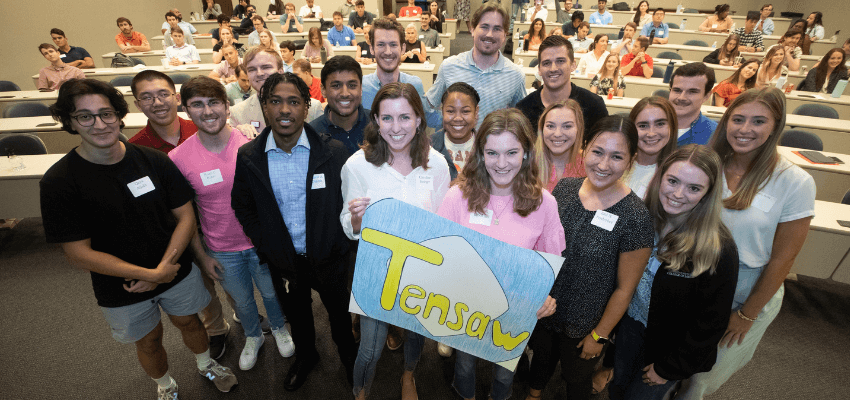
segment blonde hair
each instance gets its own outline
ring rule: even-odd
[[[539,168],[540,176],[541,181],[545,186],[550,178],[549,174],[552,169],[553,161],[553,157],[552,153],[545,144],[543,137],[543,131],[548,114],[555,109],[569,109],[575,114],[576,134],[573,144],[570,149],[570,156],[567,165],[574,164],[580,157],[581,150],[585,128],[583,114],[580,105],[574,100],[569,99],[551,104],[544,110],[539,119],[537,136],[534,150]],[[560,175],[561,171],[555,171],[556,178]]]
[[[707,271],[714,274],[724,246],[733,240],[730,231],[721,221],[722,205],[722,163],[717,153],[707,146],[690,144],[675,150],[661,163],[648,188],[645,203],[653,219],[656,232],[659,236],[669,221],[659,197],[659,190],[663,177],[671,166],[677,162],[687,162],[698,168],[707,175],[709,184],[703,197],[693,209],[689,211],[686,219],[658,241],[657,260],[668,264],[666,269],[674,271],[689,272],[695,277]]]
[[[777,165],[779,158],[776,148],[785,126],[786,116],[786,106],[784,92],[774,87],[765,87],[767,88],[747,90],[736,98],[729,106],[720,121],[708,144],[720,157],[724,165],[733,157],[734,151],[727,139],[727,127],[731,117],[737,109],[750,103],[758,102],[765,106],[770,112],[775,124],[774,128],[766,142],[756,150],[757,154],[747,167],[746,171],[737,189],[733,195],[723,201],[724,207],[733,210],[744,210],[750,206],[755,196],[763,186],[767,184]]]

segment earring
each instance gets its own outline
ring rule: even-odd
[[[523,157],[524,160],[527,159],[527,155],[526,153]]]

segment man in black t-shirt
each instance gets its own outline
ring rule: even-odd
[[[184,342],[195,355],[199,373],[212,381],[220,391],[227,392],[237,381],[230,369],[223,367],[210,357],[207,335],[197,313],[205,307],[210,298],[202,282],[199,269],[192,266],[190,253],[184,251],[196,230],[195,214],[192,207],[193,189],[166,155],[154,150],[119,141],[123,118],[128,112],[128,106],[121,93],[107,83],[91,79],[72,79],[60,88],[56,103],[50,107],[54,117],[68,133],[80,135],[81,144],[61,159],[46,172],[40,184],[43,223],[48,243],[61,243],[63,251],[76,266],[90,271],[95,296],[116,340],[122,343],[135,343],[140,365],[158,385],[158,398],[177,398],[178,385],[168,373],[167,357],[162,344],[163,328],[159,317],[161,308],[181,332]]]
[[[52,40],[59,50],[62,61],[67,65],[82,69],[85,68],[95,68],[93,60],[90,54],[84,48],[71,46],[68,43],[65,33],[61,29],[53,28],[50,32]]]

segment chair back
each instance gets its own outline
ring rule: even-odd
[[[663,89],[658,89],[652,93],[652,96],[656,96],[665,98],[665,99],[669,98],[669,94],[670,94],[669,90]]]
[[[0,92],[13,91],[21,91],[21,89],[18,85],[13,82],[10,81],[0,80]]]
[[[173,74],[168,74],[171,78],[175,85],[182,84],[191,79],[191,76],[187,74],[179,73],[175,73]]]
[[[792,129],[784,131],[780,139],[780,145],[783,146],[804,149],[808,150],[823,151],[823,143],[819,136],[809,131]]]
[[[848,190],[845,194],[841,202],[843,204],[850,204],[850,190]]]
[[[838,113],[835,109],[830,106],[825,105],[821,104],[803,104],[796,108],[791,114],[800,115],[818,117],[822,118],[839,119],[840,117]]]
[[[692,46],[709,47],[709,46],[706,42],[699,40],[689,40],[685,42],[684,45]]]
[[[23,117],[46,116],[51,116],[51,114],[48,106],[39,102],[33,101],[24,101],[20,102],[15,102],[3,111],[3,118],[16,118]]]
[[[664,77],[665,69],[662,68],[658,66],[654,66],[653,68],[653,72],[652,77],[657,78],[662,78]]]
[[[23,133],[21,134],[6,134],[0,135],[0,156],[4,157],[11,154],[18,155],[34,155],[47,154],[48,152],[44,143],[38,136]]]
[[[669,51],[665,51],[660,53],[654,58],[662,59],[679,60],[683,60],[683,57],[678,53]]]
[[[131,86],[134,76],[119,76],[110,80],[110,84],[115,87],[126,86]]]
[[[531,62],[530,62],[528,66],[533,68],[538,66],[539,62],[538,58],[534,57],[536,58],[533,58]]]

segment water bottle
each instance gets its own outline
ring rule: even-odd
[[[520,58],[519,57],[517,65],[521,68],[523,67],[523,60],[524,59]]]
[[[682,14],[684,9],[683,5],[682,5],[681,1],[680,1],[676,9],[676,14]]]
[[[668,84],[670,81],[673,73],[674,67],[674,61],[671,59],[668,64],[665,71],[663,79],[663,83]]]
[[[517,54],[521,54],[523,49],[524,41],[524,39],[520,39],[518,43],[519,43],[519,45],[516,51]]]
[[[654,38],[656,34],[656,30],[654,29],[653,29],[650,34],[648,44],[651,45],[653,44]]]
[[[622,40],[624,36],[624,27],[620,29],[618,33],[618,40]]]
[[[714,49],[718,48],[717,47],[717,41],[714,41],[711,47]]]
[[[523,23],[526,19],[526,8],[523,6],[521,6],[521,20]]]
[[[681,22],[680,27],[680,31],[682,31],[686,30],[686,25],[687,19],[682,19]]]
[[[322,46],[320,50],[320,56],[322,64],[325,64],[327,60],[327,54],[326,50],[324,46]]]
[[[730,31],[734,31],[736,28],[736,23],[733,22],[732,26],[731,27]]]

